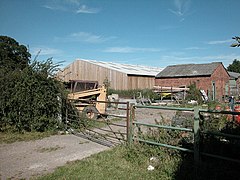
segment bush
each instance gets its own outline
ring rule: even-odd
[[[200,104],[203,102],[202,97],[202,96],[199,89],[197,89],[196,84],[190,84],[192,85],[188,86],[189,90],[186,97],[186,100],[195,100]]]
[[[139,90],[141,89],[127,90],[119,90],[109,89],[108,91],[108,95],[113,94],[119,94],[120,97],[125,98],[138,98],[140,95],[141,93],[142,97],[143,97],[151,99],[151,100],[160,99],[160,96],[156,93],[151,90],[152,89],[147,89]]]
[[[21,132],[26,131],[35,131],[42,132],[48,130],[52,130],[57,128],[60,120],[59,118],[61,115],[61,108],[62,100],[65,100],[64,88],[60,82],[53,78],[53,73],[57,70],[56,65],[53,64],[52,59],[48,59],[47,61],[43,62],[39,62],[35,61],[30,65],[26,67],[22,70],[17,70],[9,71],[5,68],[2,68],[0,71],[4,72],[0,77],[0,115],[1,119],[0,126],[0,131],[17,131]]]

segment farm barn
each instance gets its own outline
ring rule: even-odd
[[[62,72],[58,73],[58,78],[64,81],[75,80],[81,80],[98,81],[100,85],[107,80],[110,84],[110,88],[117,90],[142,89],[150,88],[150,89],[154,86],[155,82],[155,76],[163,69],[154,67],[149,67],[137,65],[122,64],[110,62],[106,62],[91,60],[78,59],[63,69]]]
[[[221,100],[227,95],[229,95],[229,80],[230,78],[228,73],[221,62],[212,62],[214,63],[200,64],[190,64],[174,65],[168,66],[157,75],[156,78],[155,84],[158,86],[177,87],[184,86],[188,86],[193,83],[195,83],[198,89],[204,90],[210,100]]]

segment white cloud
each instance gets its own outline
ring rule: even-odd
[[[157,48],[142,48],[126,47],[110,47],[106,49],[105,48],[104,52],[119,53],[127,53],[142,52],[157,52],[162,51],[161,49]]]
[[[189,47],[184,49],[187,50],[201,50],[206,48],[198,47],[192,46],[194,47]]]
[[[103,37],[99,35],[95,35],[90,33],[84,32],[77,32],[79,33],[74,33],[69,36],[71,37],[77,41],[82,41],[92,43],[100,43],[105,41],[104,37]]]
[[[48,9],[53,10],[66,11],[68,10],[66,7],[57,5],[49,5],[45,4],[47,5],[43,5],[43,7]]]
[[[57,49],[53,48],[45,47],[41,46],[43,47],[35,47],[31,49],[30,48],[30,53],[35,56],[36,55],[55,55],[64,53],[62,51],[62,50]]]
[[[94,14],[100,12],[100,9],[98,8],[93,8],[86,6],[88,5],[82,4],[81,4],[80,0],[47,0],[43,6],[42,7],[52,10],[56,10],[61,11],[70,12],[78,14],[81,13],[90,14]]]
[[[234,59],[238,59],[240,58],[240,54],[229,54],[227,55],[222,55],[204,56],[174,56],[164,55],[160,57],[160,61],[168,62],[166,63],[169,65],[179,64],[200,63],[204,63],[217,62],[221,62],[226,66],[228,66]]]
[[[67,37],[56,37],[55,39],[56,41],[71,42],[78,42],[95,43],[102,43],[108,41],[112,39],[113,39],[117,38],[113,36],[109,37],[107,37],[86,32],[77,32],[66,36]]]
[[[184,21],[186,16],[187,16],[190,8],[191,0],[174,0],[174,8],[172,9],[168,9],[170,12],[180,18],[180,22]]]
[[[77,14],[80,13],[94,14],[99,12],[101,10],[97,8],[90,8],[85,5],[81,5],[76,12]]]
[[[219,44],[223,44],[232,42],[234,40],[228,39],[226,40],[221,40],[211,41],[207,42],[207,44],[214,45]]]

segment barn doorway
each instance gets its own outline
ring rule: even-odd
[[[216,85],[215,81],[212,81],[212,100],[215,101],[216,99]]]

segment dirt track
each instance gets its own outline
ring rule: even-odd
[[[108,147],[101,145],[74,135],[57,135],[53,136],[39,140],[26,142],[17,142],[10,144],[0,144],[0,178],[3,179],[11,178],[12,179],[29,179],[30,177],[42,175],[54,171],[57,167],[62,166],[68,162],[82,159],[91,155],[99,152],[108,149]],[[165,110],[147,109],[136,109],[136,115],[135,120],[140,122],[151,123],[155,124],[156,121],[160,121],[164,120],[168,121],[172,119],[176,112]]]
[[[26,142],[17,142],[10,144],[0,144],[0,179],[22,179],[20,178],[28,179],[33,176],[37,176],[51,172],[59,166],[66,164],[67,162],[82,159],[98,152],[108,149],[108,147],[98,144],[76,136],[72,135],[57,135],[53,136],[39,140]]]

